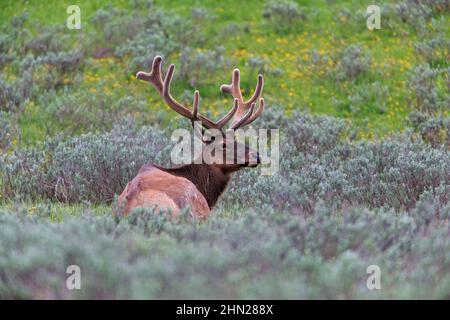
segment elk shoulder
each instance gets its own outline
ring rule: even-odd
[[[158,210],[170,210],[174,216],[177,216],[183,208],[190,207],[192,214],[198,218],[205,218],[209,215],[210,211],[207,201],[201,193],[191,181],[183,177],[173,175],[158,168],[152,165],[145,165],[139,171],[136,177],[129,182],[125,189],[119,197],[119,206],[123,214],[128,214],[132,209],[141,207],[154,208]]]

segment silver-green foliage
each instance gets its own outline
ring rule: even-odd
[[[296,2],[284,0],[282,1],[269,1],[265,3],[262,15],[268,21],[275,31],[280,32],[294,31],[298,27],[302,20],[306,19],[306,14],[299,6]]]
[[[258,169],[244,169],[237,175],[221,203],[226,206],[244,202],[253,207],[267,206],[286,209],[294,212],[311,213],[319,202],[338,208],[354,205],[392,208],[398,210],[413,208],[423,192],[430,191],[445,204],[450,196],[450,156],[444,145],[439,144],[434,147],[424,142],[417,136],[409,133],[392,137],[378,142],[363,141],[349,142],[345,137],[345,126],[343,122],[329,117],[319,117],[296,113],[288,118],[280,112],[267,111],[262,120],[266,128],[280,128],[281,133],[280,152],[280,171],[272,176],[262,176]],[[134,130],[132,123],[113,128],[110,132],[98,135],[90,134],[60,142],[52,139],[43,146],[28,150],[16,150],[12,155],[5,155],[0,158],[0,175],[3,181],[1,188],[5,199],[54,199],[70,203],[84,201],[99,203],[110,203],[143,164],[152,163],[168,165],[170,145],[169,133],[152,126]]]
[[[415,67],[410,71],[409,76],[408,85],[413,94],[412,99],[412,104],[415,109],[421,110],[430,113],[435,113],[443,108],[450,109],[450,101],[448,97],[448,91],[444,94],[440,93],[437,84],[438,78],[447,76],[449,71],[445,69],[433,69],[427,64],[422,64]]]
[[[0,111],[0,152],[3,152],[7,150],[11,145],[13,140],[13,136],[16,132],[15,127],[13,121],[7,112]]]
[[[426,32],[426,26],[427,22],[438,14],[444,12],[450,12],[450,2],[447,0],[424,0],[420,1],[414,0],[402,0],[395,4],[395,8],[397,12],[400,19],[404,22],[408,23],[418,31],[421,32]]]
[[[365,51],[363,47],[359,44],[353,44],[345,48],[342,53],[338,64],[336,78],[340,80],[353,80],[366,73],[370,70],[371,60],[369,53]]]
[[[219,209],[207,222],[198,222],[185,215],[176,220],[144,210],[138,210],[125,218],[114,218],[106,208],[98,217],[86,212],[78,217],[67,215],[61,223],[51,222],[53,205],[39,205],[30,212],[29,208],[19,206],[14,209],[0,211],[0,298],[96,298],[144,298],[148,299],[187,298],[258,298],[262,299],[307,298],[448,298],[450,293],[450,249],[449,226],[444,221],[449,218],[450,209],[428,194],[423,197],[414,210],[397,214],[389,210],[378,209],[372,210],[354,207],[339,213],[322,203],[308,216],[266,208],[250,209],[232,208],[233,216]],[[382,290],[368,291],[366,267],[374,264],[380,266]],[[81,270],[81,290],[68,290],[65,285],[68,275],[65,269],[70,265],[78,265]]]
[[[409,134],[400,135],[378,142],[362,141],[351,143],[339,137],[344,127],[343,123],[326,117],[313,117],[296,113],[290,119],[283,122],[283,117],[274,115],[275,123],[279,124],[283,136],[280,145],[280,170],[278,174],[268,177],[259,175],[257,171],[248,170],[242,171],[232,184],[225,198],[232,203],[244,202],[255,207],[265,205],[283,208],[296,212],[311,213],[318,202],[323,201],[328,205],[337,208],[355,205],[392,208],[399,210],[403,208],[409,209],[413,207],[423,192],[430,191],[440,198],[443,204],[450,198],[450,159],[448,150],[442,144],[435,148],[421,141],[419,137]]]
[[[16,150],[10,155],[2,155],[0,159],[0,175],[2,179],[2,190],[3,198],[18,199],[50,199],[68,202],[90,201],[95,202],[111,202],[116,194],[120,193],[128,182],[142,165],[146,163],[167,161],[170,142],[167,136],[159,129],[155,127],[144,127],[140,129],[133,129],[133,123],[126,122],[113,128],[110,132],[98,135],[88,134],[61,142],[57,138],[46,142],[43,146],[25,150]]]

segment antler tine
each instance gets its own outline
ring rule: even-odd
[[[231,94],[234,98],[238,100],[238,110],[237,110],[231,127],[235,127],[239,122],[239,127],[249,124],[258,118],[262,113],[264,109],[264,102],[261,97],[264,85],[264,80],[261,74],[258,75],[256,88],[253,94],[249,100],[245,101],[243,99],[240,86],[240,73],[239,69],[234,69],[231,84],[225,84],[220,87],[220,89],[222,92]],[[251,114],[247,112],[251,107],[253,103],[254,105],[259,98],[260,103],[255,113]],[[243,122],[240,121],[245,117],[246,120]]]
[[[263,98],[260,98],[258,107],[256,111],[248,118],[242,126],[244,126],[249,124],[256,120],[262,113],[263,112],[265,107],[265,103]],[[253,104],[255,104],[254,102]]]
[[[171,64],[168,69],[168,70],[164,79],[162,95],[166,103],[170,106],[177,112],[183,116],[190,119],[192,118],[192,111],[187,108],[173,98],[170,92],[172,77],[173,79],[174,68],[175,68],[174,64]]]
[[[242,95],[240,89],[240,70],[236,68],[236,69],[233,70],[232,82],[229,86],[225,84],[221,85],[220,90],[225,93],[229,93],[233,95],[234,98],[238,99],[241,104],[243,101]]]
[[[244,104],[249,105],[252,103],[257,101],[257,99],[261,96],[264,84],[264,80],[262,75],[260,74],[259,73],[257,80],[257,85],[255,89],[254,93],[250,99]]]
[[[217,122],[217,126],[220,128],[221,128],[233,117],[237,110],[239,105],[238,100],[239,99],[235,99],[234,102],[233,108],[221,119]]]
[[[196,93],[197,99],[194,95],[194,109],[192,112],[174,99],[170,93],[170,88],[174,70],[175,66],[171,64],[168,70],[164,80],[163,89],[163,98],[165,99],[166,103],[179,113],[184,116],[194,120],[200,120],[204,126],[208,129],[217,129],[222,130],[222,128],[234,115],[238,108],[235,102],[235,106],[229,111],[230,112],[217,122],[215,122],[204,116],[198,113],[198,98],[199,94],[197,90]]]
[[[194,95],[193,107],[192,111],[192,115],[191,120],[192,126],[194,126],[194,123],[197,118],[198,113],[199,101],[199,91],[197,90],[195,90]]]
[[[152,69],[150,73],[143,72],[141,71],[136,74],[137,78],[151,83],[156,89],[168,104],[177,112],[186,117],[190,119],[192,123],[197,120],[199,100],[199,92],[197,91],[195,92],[194,97],[193,109],[192,111],[182,105],[176,101],[170,94],[170,83],[173,77],[174,65],[170,66],[163,83],[162,76],[162,57],[158,55],[154,59],[152,65]]]
[[[162,72],[161,71],[162,57],[158,55],[159,56],[155,56],[152,65],[152,69],[150,73],[142,72],[144,71],[139,71],[136,75],[137,78],[151,83],[161,95],[162,94],[163,88]]]
[[[163,81],[162,72],[162,57],[158,55],[154,59],[152,65],[152,69],[150,73],[140,71],[136,75],[137,78],[151,83],[169,106],[176,112],[190,120],[193,126],[195,121],[199,120],[206,129],[218,129],[223,132],[222,128],[231,118],[235,116],[242,102],[242,97],[239,86],[240,78],[239,69],[234,69],[232,84],[223,86],[224,88],[224,92],[229,92],[236,96],[233,107],[226,115],[216,122],[213,121],[199,113],[199,105],[200,95],[198,89],[194,93],[194,97],[192,110],[182,104],[174,99],[170,91],[175,67],[172,63],[168,69]],[[246,119],[248,120],[254,118],[250,115]]]
[[[249,119],[253,112],[255,105],[255,103],[252,103],[249,110],[246,113],[243,117],[239,119],[236,123],[232,125],[230,129],[236,130],[240,128],[241,127],[246,124],[247,120]]]

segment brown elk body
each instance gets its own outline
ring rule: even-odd
[[[240,76],[238,68],[234,70],[231,84],[221,86],[222,92],[229,93],[234,97],[234,106],[223,118],[216,122],[198,113],[199,93],[195,91],[192,109],[188,109],[173,98],[170,93],[170,86],[173,75],[174,65],[170,66],[163,81],[161,69],[162,58],[158,55],[154,59],[151,73],[138,72],[137,78],[151,83],[170,107],[178,113],[189,119],[194,127],[194,121],[201,121],[201,125],[208,130],[213,129],[219,130],[222,134],[219,140],[212,141],[221,146],[224,152],[223,161],[208,164],[195,161],[191,164],[184,165],[174,168],[164,168],[154,164],[144,165],[139,171],[136,177],[129,182],[119,197],[119,206],[121,213],[126,214],[139,207],[146,207],[171,211],[173,215],[178,215],[183,208],[190,208],[191,214],[198,218],[206,218],[209,214],[227,187],[231,178],[232,173],[246,167],[256,167],[260,162],[258,153],[247,145],[238,142],[234,136],[230,139],[223,131],[223,126],[233,118],[230,130],[234,131],[256,120],[261,114],[264,109],[264,101],[261,97],[263,85],[263,77],[259,75],[255,93],[247,102],[243,100],[240,89]],[[238,153],[239,148],[243,149],[244,153]],[[255,111],[256,102],[260,103]]]

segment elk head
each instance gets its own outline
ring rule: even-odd
[[[259,154],[247,144],[237,140],[234,134],[237,130],[255,121],[262,113],[264,109],[264,99],[261,97],[264,83],[262,75],[258,76],[255,92],[249,100],[245,101],[242,96],[240,86],[240,72],[237,68],[233,72],[231,84],[223,85],[219,88],[222,92],[231,94],[234,99],[234,104],[230,111],[218,121],[214,121],[199,113],[199,109],[200,95],[198,89],[194,93],[192,108],[188,108],[173,98],[170,91],[175,67],[173,64],[170,65],[163,79],[162,70],[162,60],[161,56],[156,56],[153,61],[151,73],[141,72],[136,73],[137,78],[148,82],[156,89],[168,106],[181,115],[189,119],[197,136],[201,138],[202,142],[207,146],[213,144],[215,151],[222,151],[222,157],[215,157],[206,162],[228,174],[244,167],[256,167],[260,162]],[[205,139],[205,131],[207,137],[209,132],[217,132],[220,134],[209,135],[209,139]],[[225,130],[224,127],[232,119],[232,123],[229,129]],[[197,124],[201,125],[200,129]]]

